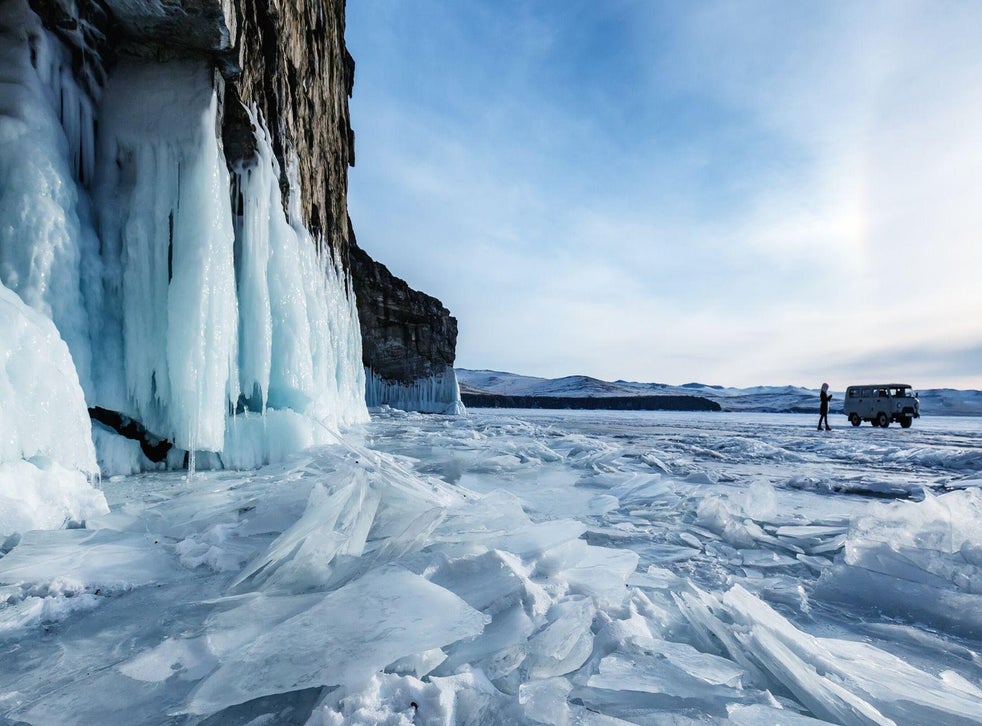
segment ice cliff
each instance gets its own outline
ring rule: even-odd
[[[0,278],[5,296],[4,324],[12,320],[8,291],[53,323],[70,356],[52,369],[43,366],[46,349],[36,348],[36,372],[65,379],[46,382],[52,391],[78,386],[85,399],[64,397],[49,421],[30,424],[60,432],[58,417],[83,418],[87,407],[98,423],[70,434],[94,441],[102,473],[128,473],[157,466],[259,466],[309,444],[331,440],[340,428],[367,419],[362,337],[349,258],[355,250],[346,205],[347,169],[355,157],[347,103],[355,66],[344,45],[344,3],[340,0],[253,3],[246,0],[186,0],[174,3],[126,0],[1,0],[0,11]],[[427,408],[442,395],[459,402],[452,367],[449,381],[403,400],[405,408]],[[4,421],[22,439],[27,424],[13,420],[5,406]],[[94,473],[94,463],[72,463],[77,472]]]
[[[354,62],[343,44],[344,2],[337,0],[312,0],[294,3],[274,3],[267,8],[239,1],[234,29],[237,64],[243,71],[241,82],[233,84],[247,98],[256,100],[265,118],[279,118],[286,131],[280,136],[308,149],[297,158],[301,187],[312,192],[303,199],[302,217],[315,234],[322,230],[350,272],[358,308],[363,346],[362,357],[367,378],[366,399],[369,406],[388,405],[397,408],[437,413],[456,413],[463,410],[453,368],[458,323],[440,301],[413,289],[358,247],[347,215],[346,186],[348,165],[354,163],[354,134],[350,127],[347,99],[353,88]],[[241,119],[236,123],[225,121],[225,149],[248,149],[251,137]],[[274,133],[272,147],[283,166],[281,138]],[[268,62],[269,49],[274,43],[279,50],[274,64]]]
[[[57,527],[84,521],[87,517],[109,512],[103,493],[92,487],[89,480],[98,470],[83,395],[68,349],[50,320],[27,306],[10,290],[0,285],[0,456],[0,541],[26,530]]]

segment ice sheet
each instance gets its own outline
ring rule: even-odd
[[[405,570],[393,568],[371,573],[327,595],[313,606],[275,626],[239,649],[225,655],[225,662],[195,690],[188,705],[189,713],[206,714],[265,695],[322,685],[354,686],[369,680],[373,673],[398,658],[444,645],[480,633],[484,626],[484,616],[450,593]],[[239,617],[248,621],[248,604]],[[435,612],[441,613],[438,620],[429,616]]]
[[[71,586],[88,589],[123,590],[144,585],[171,581],[180,574],[173,549],[149,534],[125,533],[102,530],[73,529],[57,531],[32,531],[25,534],[13,551],[0,560],[0,582],[35,587],[46,587],[53,583],[67,583]]]
[[[863,642],[812,636],[800,631],[773,609],[738,585],[719,596],[698,595],[716,618],[724,617],[734,636],[724,646],[729,656],[749,660],[786,688],[817,716],[834,722],[855,723],[929,722],[936,723],[981,718],[982,689],[971,683],[946,681],[941,675],[922,670],[881,649]],[[719,631],[706,620],[693,618],[693,625]]]
[[[937,495],[926,493],[922,502],[897,502],[872,506],[868,514],[854,523],[845,540],[843,557],[824,571],[818,585],[820,594],[830,599],[851,602],[900,617],[925,620],[949,630],[977,638],[982,636],[982,540],[978,526],[982,511],[982,493],[977,489],[965,489]]]
[[[982,646],[969,627],[977,608],[970,568],[978,565],[973,491],[925,493],[920,501],[828,494],[787,484],[795,475],[834,480],[848,465],[828,463],[828,451],[808,455],[812,435],[796,416],[775,418],[608,414],[476,413],[453,419],[387,411],[355,435],[253,471],[202,471],[193,479],[163,472],[104,481],[113,513],[86,521],[92,529],[34,533],[2,543],[0,599],[0,656],[3,718],[43,724],[72,713],[76,722],[165,722],[182,714],[218,722],[392,723],[723,723],[979,723],[982,710]],[[852,465],[852,476],[944,482],[963,474],[961,454],[947,458],[950,437],[924,427],[907,431],[936,453],[892,470],[879,440],[846,442],[873,463]],[[754,436],[799,451],[791,472],[788,458],[751,444]],[[903,594],[922,609],[877,614],[880,604]],[[654,452],[674,472],[653,474],[640,452]],[[715,431],[727,438],[725,462],[710,445]],[[982,429],[961,424],[960,440],[979,441]],[[433,476],[455,470],[472,490]]]

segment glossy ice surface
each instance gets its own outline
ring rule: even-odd
[[[0,561],[0,717],[37,723],[247,723],[257,718],[279,723],[684,723],[694,720],[740,723],[970,723],[982,720],[982,531],[982,419],[924,417],[917,428],[815,430],[811,415],[700,414],[507,411],[445,417],[382,411],[329,446],[251,473],[152,474],[103,482],[113,513],[87,522],[87,529],[27,533]]]

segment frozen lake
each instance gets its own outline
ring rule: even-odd
[[[731,413],[476,411],[457,418],[382,411],[334,445],[255,472],[142,475],[102,482],[113,512],[79,529],[29,533],[5,544],[0,567],[0,724],[5,723],[639,723],[982,723],[982,418],[921,418],[911,429],[855,427],[834,416],[832,432],[816,432],[817,415]]]

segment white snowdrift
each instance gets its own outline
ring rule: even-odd
[[[91,486],[88,479],[98,472],[86,405],[69,351],[51,321],[27,307],[16,294],[0,284],[0,537],[37,528],[56,528],[109,510],[103,494]]]

